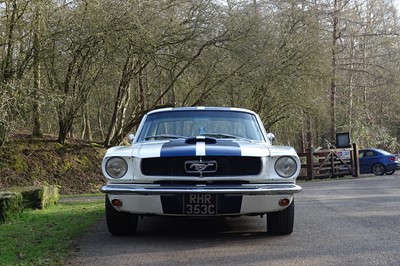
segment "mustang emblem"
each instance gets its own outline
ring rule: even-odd
[[[204,173],[212,173],[217,171],[217,162],[215,161],[186,161],[185,164],[185,171],[188,173],[198,173],[201,175]]]
[[[215,164],[210,163],[206,164],[202,163],[194,163],[190,165],[190,169],[194,168],[195,170],[199,172],[205,170],[208,166],[212,166]]]

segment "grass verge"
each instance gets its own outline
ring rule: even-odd
[[[104,215],[104,200],[77,201],[65,202],[44,210],[26,210],[11,223],[0,225],[0,265],[62,265],[70,251],[74,239],[78,237],[92,224],[101,219]]]

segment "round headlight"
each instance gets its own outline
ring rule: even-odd
[[[284,178],[288,178],[292,176],[296,173],[297,168],[297,164],[295,160],[291,157],[280,157],[275,163],[275,170],[278,175]]]
[[[114,178],[120,178],[126,174],[128,167],[127,162],[123,159],[119,157],[111,157],[106,163],[105,168],[108,175]]]

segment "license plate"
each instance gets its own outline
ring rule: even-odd
[[[217,214],[217,195],[215,194],[184,194],[184,214],[189,215],[213,215]]]

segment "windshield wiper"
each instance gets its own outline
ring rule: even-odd
[[[149,140],[151,139],[155,140],[160,139],[184,139],[187,137],[177,135],[167,134],[162,134],[158,135],[153,135],[145,137],[145,140]]]
[[[206,136],[218,138],[222,138],[235,139],[243,139],[243,137],[241,137],[233,135],[222,133],[204,133],[200,134],[202,136]]]

